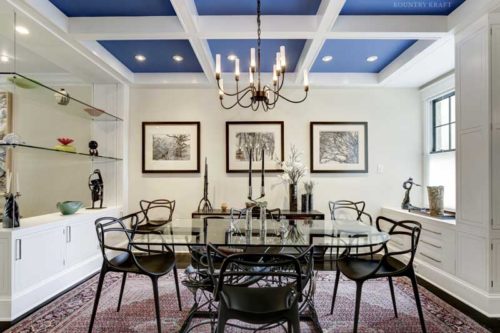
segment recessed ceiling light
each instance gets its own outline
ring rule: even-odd
[[[366,61],[369,62],[374,62],[378,60],[378,56],[371,56],[367,58]]]
[[[6,63],[9,62],[10,59],[9,58],[7,55],[1,55],[0,58],[0,62]]]
[[[330,55],[327,55],[327,56],[322,57],[322,61],[325,62],[329,62],[334,58]]]
[[[174,61],[179,62],[181,62],[185,59],[181,56],[179,55],[175,55],[172,57]]]
[[[233,54],[229,54],[231,55],[228,55],[227,59],[231,61],[235,61],[237,58],[237,56]]]
[[[15,29],[18,33],[24,35],[28,35],[30,32],[26,27],[22,26],[16,26]]]
[[[135,57],[136,60],[140,62],[144,62],[146,59],[146,57],[145,56],[141,54],[137,54]]]

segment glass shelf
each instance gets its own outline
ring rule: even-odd
[[[52,148],[43,147],[30,145],[26,144],[10,144],[0,143],[0,149],[4,148],[23,149],[29,149],[47,151],[65,154],[79,156],[85,156],[90,158],[94,161],[122,161],[122,158],[113,157],[107,156],[95,156],[85,153],[64,151]]]
[[[25,89],[38,89],[43,95],[44,100],[48,98],[52,99],[54,108],[56,108],[67,113],[72,113],[78,116],[97,121],[123,121],[122,119],[107,112],[75,98],[70,95],[66,95],[62,94],[57,90],[47,86],[35,80],[29,78],[18,73],[12,72],[0,72],[0,77],[4,76],[1,81],[5,81],[15,85],[20,88]],[[54,96],[56,94],[66,97],[68,97],[70,101],[67,105],[62,105],[57,103]]]

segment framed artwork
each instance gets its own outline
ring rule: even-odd
[[[310,122],[310,129],[311,173],[368,173],[368,126],[367,122]]]
[[[284,160],[284,122],[280,121],[270,121],[264,122],[251,121],[247,122],[226,122],[226,173],[244,173],[248,172],[249,166],[249,147],[253,146],[257,147],[251,160],[259,163],[253,163],[252,169],[257,172],[262,170],[261,148],[265,146],[264,155],[264,167],[266,172],[281,172],[282,170],[277,162]]]
[[[0,140],[3,140],[5,135],[12,132],[12,94],[9,92],[0,92]],[[5,148],[0,150],[0,193],[5,193],[7,190],[7,175],[11,168],[12,160],[12,153],[10,149]]]
[[[142,122],[142,173],[196,173],[200,172],[200,122]]]

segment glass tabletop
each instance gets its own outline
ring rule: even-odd
[[[213,219],[175,219],[159,229],[161,235],[148,235],[148,242],[153,243],[161,242],[171,245],[204,245],[210,243],[217,245],[252,246],[305,246],[312,245],[328,247],[367,247],[384,244],[389,241],[390,237],[386,232],[381,232],[374,227],[357,221],[345,220],[282,220],[278,222],[273,220],[267,220],[264,226],[258,219],[252,221],[252,229],[247,228],[246,220]]]

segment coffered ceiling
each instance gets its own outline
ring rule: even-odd
[[[340,86],[361,85],[384,86],[419,86],[453,69],[454,65],[453,33],[500,4],[500,0],[262,0],[263,72],[270,72],[272,63],[280,45],[286,45],[290,86],[301,83],[303,70],[309,71],[311,86]],[[247,79],[244,74],[249,61],[249,49],[256,46],[256,0],[92,0],[78,1],[56,0],[6,0],[19,10],[28,13],[95,62],[120,80],[134,85],[215,86],[214,61],[216,52],[223,55],[223,70],[230,81],[233,68],[232,56],[239,57],[242,70],[242,80]],[[411,78],[408,73],[420,73]]]

